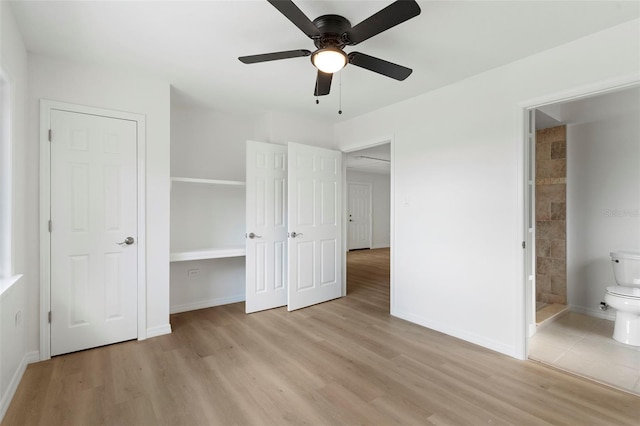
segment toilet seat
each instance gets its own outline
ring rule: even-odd
[[[606,288],[607,293],[612,295],[619,296],[632,299],[640,299],[640,288],[636,287],[614,286],[610,286]]]

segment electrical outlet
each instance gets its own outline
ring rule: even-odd
[[[200,274],[200,269],[191,269],[187,270],[188,279],[192,279],[199,276]]]

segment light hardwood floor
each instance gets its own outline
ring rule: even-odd
[[[172,315],[173,334],[138,342],[134,341],[67,355],[29,366],[2,425],[91,425],[110,424],[133,425],[244,425],[439,424],[471,425],[490,424],[639,425],[640,398],[528,361],[519,361],[390,316],[389,312],[388,249],[348,253],[348,297],[289,313],[283,308],[245,316],[242,303]]]

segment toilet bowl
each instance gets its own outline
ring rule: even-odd
[[[608,306],[616,309],[616,314],[613,337],[615,340],[628,345],[636,346],[640,346],[640,251],[622,250],[610,253],[617,286],[606,287],[605,302]]]

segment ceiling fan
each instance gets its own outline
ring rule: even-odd
[[[412,73],[412,69],[358,52],[352,52],[347,54],[342,50],[346,46],[353,46],[414,17],[420,14],[421,10],[415,0],[398,0],[353,27],[347,19],[338,15],[323,15],[311,21],[291,0],[267,0],[272,5],[303,32],[312,39],[317,49],[313,52],[302,49],[238,57],[241,62],[248,64],[307,56],[311,56],[311,62],[318,70],[314,92],[314,96],[320,96],[329,94],[333,74],[345,67],[348,63],[386,76],[401,81],[405,79]]]

